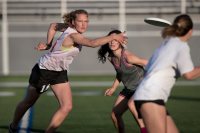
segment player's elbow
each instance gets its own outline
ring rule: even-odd
[[[57,23],[51,23],[50,25],[50,29],[52,29],[56,31]]]

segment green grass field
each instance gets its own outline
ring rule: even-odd
[[[90,86],[86,87],[72,86],[73,98],[73,109],[69,116],[62,125],[57,131],[57,133],[116,133],[115,129],[110,118],[110,112],[118,93],[117,91],[113,97],[107,97],[103,96],[104,90],[107,88],[104,86]],[[170,98],[167,104],[168,110],[175,121],[178,127],[182,133],[200,133],[200,86],[176,86],[173,90]],[[36,133],[40,133],[44,132],[45,127],[47,126],[51,116],[57,108],[57,102],[54,96],[48,95],[50,91],[46,92],[48,93],[43,94],[37,102],[34,107],[33,118],[33,122],[31,132]],[[9,123],[12,118],[15,107],[20,100],[24,97],[26,91],[25,87],[23,88],[11,87],[0,87],[0,93],[5,92],[12,92],[16,95],[12,96],[0,96],[0,133],[8,133],[7,128]],[[115,76],[71,76],[70,80],[73,81],[112,81]],[[134,119],[128,111],[124,115],[124,119],[126,127],[127,133],[139,133],[139,129]],[[10,76],[8,77],[0,77],[0,84],[6,82],[27,82],[28,78],[27,76]],[[118,91],[120,91],[122,87],[118,87]],[[84,94],[95,94],[93,95],[82,95]]]

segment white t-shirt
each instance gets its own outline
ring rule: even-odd
[[[136,100],[158,100],[158,99],[162,100],[167,101],[170,94],[172,88],[175,83],[176,79],[175,78],[176,74],[175,70],[176,70],[182,75],[185,73],[192,71],[194,68],[193,62],[192,62],[190,54],[190,49],[187,43],[180,40],[180,39],[176,37],[172,37],[164,40],[161,45],[154,53],[150,59],[145,69],[146,69],[146,73],[144,78],[136,90],[135,94],[133,95],[133,99]]]

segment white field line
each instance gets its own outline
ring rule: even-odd
[[[70,81],[71,87],[93,87],[97,86],[97,87],[101,86],[104,87],[108,87],[112,85],[114,83],[111,81],[72,81],[71,83]],[[1,82],[0,85],[1,88],[12,87],[24,87],[28,86],[28,83],[26,82]],[[200,86],[200,82],[198,81],[177,81],[175,85],[176,86]],[[123,86],[121,83],[120,86]]]
[[[15,93],[14,92],[4,91],[0,91],[0,97],[6,97],[11,96],[15,96]]]
[[[72,92],[72,95],[75,96],[98,96],[105,95],[101,92],[103,91],[93,90],[95,91],[90,90],[92,91],[83,91],[85,90],[78,92]],[[49,91],[45,94],[48,96],[54,96],[54,93],[51,91]]]

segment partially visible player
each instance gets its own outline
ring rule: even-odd
[[[165,104],[167,101],[171,91],[175,83],[177,77],[182,76],[187,80],[191,80],[200,77],[200,66],[194,67],[191,57],[190,53],[190,49],[187,42],[191,38],[193,30],[193,23],[191,17],[185,14],[183,14],[176,17],[173,24],[163,29],[162,35],[164,39],[159,48],[155,51],[150,59],[146,68],[145,67],[146,72],[144,78],[138,87],[136,91],[131,100],[134,101],[139,113],[144,121],[148,133],[177,133],[179,132],[174,122],[168,113]]]
[[[26,96],[17,106],[15,112],[14,117],[9,127],[9,132],[13,133],[17,131],[18,124],[25,113],[37,100],[40,96],[43,93],[47,90],[49,85],[50,85],[53,92],[58,101],[59,105],[58,109],[54,114],[47,128],[45,133],[53,133],[61,125],[72,109],[72,97],[70,84],[68,80],[68,72],[69,66],[72,62],[75,56],[77,56],[81,50],[82,46],[92,47],[96,47],[107,43],[113,40],[117,40],[122,44],[125,40],[124,34],[116,35],[112,35],[91,40],[87,38],[82,35],[88,28],[88,13],[84,10],[75,10],[64,16],[65,23],[63,24],[55,23],[50,25],[48,32],[47,39],[47,43],[39,43],[36,49],[39,50],[46,50],[50,49],[50,51],[42,56],[40,58],[37,64],[33,67],[32,72],[30,76],[29,81],[28,91]],[[56,40],[55,44],[52,45],[54,35],[55,35],[56,31],[61,31],[63,32],[60,37]]]
[[[125,133],[125,128],[122,116],[128,109],[128,101],[130,98],[134,93],[138,85],[143,78],[144,72],[143,66],[147,65],[147,60],[140,58],[131,52],[127,50],[125,50],[123,46],[116,40],[111,41],[105,45],[101,46],[101,47],[98,51],[98,56],[99,60],[103,63],[105,63],[107,59],[111,62],[114,67],[116,71],[116,78],[111,88],[109,88],[105,91],[105,95],[108,96],[112,96],[121,82],[124,84],[124,88],[120,93],[116,100],[113,108],[112,111],[111,117],[113,121],[114,125],[117,129],[119,133]],[[141,119],[138,119],[138,117],[137,112],[133,104],[131,111],[133,115],[141,130],[141,133],[146,133],[146,131],[143,123]],[[108,35],[122,34],[121,33],[121,31],[117,30],[113,30]]]

